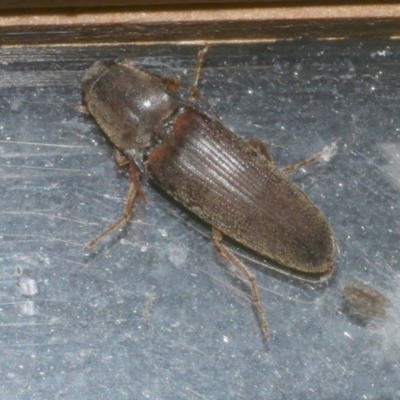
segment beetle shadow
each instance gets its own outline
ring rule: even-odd
[[[368,315],[361,312],[358,312],[350,305],[344,300],[338,311],[339,314],[345,314],[347,318],[351,323],[360,327],[365,328],[371,326],[377,326],[381,323],[386,319],[387,319],[387,315],[377,316],[379,315]]]
[[[353,310],[351,306],[349,306],[345,301],[341,306],[338,311],[341,314],[345,314],[351,323],[358,326],[365,328],[372,320],[373,319],[371,316],[367,316],[364,314],[358,313]]]

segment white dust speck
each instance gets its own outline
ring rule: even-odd
[[[172,263],[176,266],[179,266],[185,263],[187,258],[188,253],[189,249],[185,247],[180,245],[173,245],[168,248],[168,257],[171,262]]]
[[[329,145],[324,147],[321,153],[321,159],[325,162],[327,163],[328,162],[337,154],[338,147],[336,142],[337,141],[333,142]]]
[[[165,229],[159,229],[159,231],[161,235],[161,236],[165,237],[169,236],[168,235]]]
[[[35,302],[33,301],[24,301],[19,303],[18,302],[19,308],[19,312],[21,315],[28,316],[32,316],[36,314],[36,309]]]
[[[38,289],[36,280],[26,277],[22,277],[19,281],[18,286],[20,294],[24,296],[33,296],[37,294],[38,293]]]

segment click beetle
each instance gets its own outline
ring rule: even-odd
[[[297,271],[314,274],[326,274],[333,270],[333,265],[338,253],[338,248],[335,237],[324,216],[308,198],[305,193],[288,178],[287,173],[321,157],[316,156],[294,166],[282,169],[276,167],[265,145],[257,137],[248,142],[223,125],[220,121],[200,111],[196,106],[198,79],[206,48],[200,52],[195,83],[189,90],[192,95],[188,101],[178,95],[178,83],[175,79],[159,77],[139,68],[130,60],[109,63],[95,62],[83,77],[82,86],[88,110],[116,148],[119,155],[120,165],[127,163],[130,167],[131,184],[123,217],[85,247],[91,247],[102,238],[129,221],[136,198],[146,201],[140,185],[140,178],[146,174],[168,194],[212,227],[214,244],[218,252],[233,265],[250,282],[253,301],[259,316],[264,339],[268,338],[268,327],[259,296],[255,277],[221,241],[224,235],[259,254],[281,265]]]

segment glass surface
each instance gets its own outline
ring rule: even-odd
[[[256,263],[242,259],[257,277],[262,301],[272,334],[267,346],[263,346],[258,320],[250,301],[249,289],[214,252],[209,229],[169,200],[145,178],[142,184],[149,203],[137,203],[131,223],[87,252],[83,246],[122,215],[128,187],[127,171],[119,171],[112,157],[112,148],[90,116],[76,109],[82,102],[80,83],[83,73],[94,61],[130,57],[139,65],[154,72],[179,77],[186,86],[192,82],[199,46],[109,46],[0,48],[0,235],[1,283],[0,287],[1,399],[59,398],[102,399],[369,399],[400,398],[399,274],[400,168],[400,90],[399,79],[400,41],[396,40],[353,39],[337,41],[303,41],[241,45],[214,45],[207,56],[201,78],[201,92],[217,111],[225,125],[245,137],[263,139],[278,165],[293,164],[336,142],[338,153],[328,162],[314,164],[292,175],[294,179],[326,216],[336,235],[341,251],[333,278],[322,283],[310,283],[280,273],[280,268],[260,258]],[[341,288],[352,279],[370,284],[393,302],[388,317],[360,325],[343,312]]]

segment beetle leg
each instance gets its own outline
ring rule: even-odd
[[[309,158],[298,163],[286,167],[280,168],[285,173],[289,173],[294,172],[300,168],[308,165],[314,162],[322,160],[322,161],[327,162],[334,156],[336,155],[338,148],[336,140],[329,145],[325,146],[320,152],[315,154]]]
[[[118,229],[125,224],[130,220],[135,202],[138,196],[146,203],[146,199],[142,191],[139,179],[139,173],[134,164],[129,162],[130,170],[130,187],[128,193],[126,205],[124,211],[123,216],[107,229],[83,247],[86,249],[88,249],[92,247],[96,244],[102,239]]]
[[[260,321],[264,341],[269,337],[268,327],[263,308],[261,302],[257,285],[256,278],[240,260],[225,246],[221,243],[222,239],[222,233],[217,229],[213,227],[212,229],[213,241],[216,249],[222,257],[223,257],[235,267],[249,282],[251,286],[251,291],[253,303],[257,311]]]
[[[210,47],[211,46],[207,43],[203,49],[199,51],[195,75],[195,79],[193,84],[189,87],[189,91],[191,94],[190,100],[192,103],[196,103],[199,97],[199,82],[201,70],[203,65],[205,56]]]
[[[321,152],[317,153],[311,157],[298,163],[284,167],[280,168],[281,171],[285,173],[290,173],[294,172],[299,169],[319,160],[326,154],[326,150],[324,148]],[[268,161],[275,166],[275,163],[270,154],[266,145],[260,139],[255,137],[249,140],[249,145],[261,154],[265,156]]]
[[[281,168],[281,171],[285,173],[291,173],[296,171],[300,168],[307,166],[312,163],[320,160],[325,152],[321,150],[321,152],[315,154],[309,158],[295,164],[291,165]]]
[[[322,160],[328,161],[337,151],[337,146],[335,142],[328,146],[324,147],[322,151],[315,154],[309,158],[295,164],[280,168],[281,171],[285,173],[292,173],[296,171],[300,168],[307,166],[312,163]],[[249,140],[249,145],[261,154],[265,156],[268,161],[275,166],[275,163],[270,154],[267,147],[260,139],[255,137]]]
[[[146,204],[147,202],[144,192],[142,190],[141,185],[139,179],[140,174],[136,167],[135,168],[135,164],[130,161],[128,157],[124,155],[121,151],[116,148],[114,148],[114,157],[117,164],[119,168],[125,167],[125,166],[129,165],[130,167],[130,179],[132,183],[132,180],[136,187],[136,189],[141,200]]]
[[[211,46],[207,43],[204,48],[200,52],[199,50],[194,82],[190,87],[180,84],[178,80],[177,83],[172,81],[175,78],[163,77],[162,76],[161,80],[166,86],[168,88],[173,91],[177,90],[179,85],[190,93],[189,102],[195,105],[199,100],[203,102],[206,106],[215,116],[220,122],[220,117],[213,106],[200,94],[199,85],[200,76],[201,70],[203,66],[205,56]]]
[[[250,139],[248,143],[253,148],[258,152],[266,157],[266,158],[271,164],[275,165],[275,163],[270,154],[267,147],[259,138],[255,137],[251,139]]]

